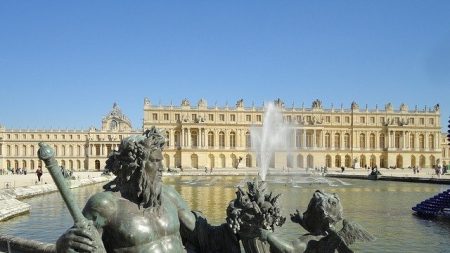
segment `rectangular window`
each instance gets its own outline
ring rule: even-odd
[[[224,120],[225,122],[225,115],[223,114],[219,114],[219,120],[223,122]]]
[[[409,124],[414,124],[414,118],[409,118]]]
[[[251,115],[246,115],[246,120],[247,122],[251,122]]]
[[[153,117],[152,115],[153,119],[154,120],[158,120],[158,114],[157,113],[153,113]]]
[[[307,116],[306,119],[307,122],[311,122],[311,116]]]
[[[297,116],[297,122],[300,123],[301,121],[301,116]]]
[[[169,120],[169,114],[168,113],[164,113],[164,120],[167,121]]]
[[[328,123],[332,122],[331,121],[331,117],[330,116],[326,116],[325,118],[325,122]]]
[[[65,139],[65,135],[63,133],[62,138],[64,141]]]
[[[384,117],[380,117],[380,123],[384,124],[385,122],[385,118]]]
[[[350,117],[346,116],[345,119],[345,123],[350,123]]]
[[[286,117],[287,122],[289,122],[290,124],[291,120],[291,116],[289,115],[287,116]]]
[[[77,139],[80,140],[81,138],[81,136],[79,135],[77,135]]]
[[[256,115],[256,118],[257,122],[261,122],[262,120],[262,116],[260,115]]]
[[[34,139],[34,134],[31,134],[31,139]]]
[[[192,114],[192,119],[193,121],[197,121],[197,114]]]
[[[335,117],[335,122],[338,123],[340,123],[340,117],[338,116]]]
[[[398,124],[400,121],[399,117],[395,117],[395,119],[394,119],[396,124]]]
[[[55,140],[58,139],[56,134],[55,133],[54,138]]]
[[[178,114],[175,114],[175,120],[178,121],[180,120],[180,114],[176,113]]]
[[[429,123],[430,125],[434,125],[434,119],[433,118],[429,118]]]
[[[26,139],[26,134],[23,134],[22,139]]]
[[[424,125],[424,118],[420,118],[420,125]]]
[[[214,115],[213,114],[209,114],[208,118],[209,116],[209,121],[214,121]]]
[[[365,124],[365,117],[360,117],[360,123]]]
[[[70,135],[70,139],[72,140],[73,139],[73,135]]]
[[[375,123],[375,117],[370,117],[370,123],[373,124]]]
[[[10,134],[7,134],[7,139],[10,139],[11,138]]]
[[[15,139],[18,139],[18,134],[15,134]]]
[[[230,121],[235,122],[236,120],[236,115],[232,114],[230,116]]]

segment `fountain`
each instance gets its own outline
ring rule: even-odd
[[[284,124],[282,114],[279,109],[274,103],[271,102],[266,105],[263,124],[263,127],[253,127],[251,130],[251,142],[252,150],[257,154],[257,158],[260,162],[260,166],[259,175],[263,181],[265,181],[271,159],[273,159],[273,155],[276,150],[288,150],[287,140],[288,132],[288,128],[286,124]]]

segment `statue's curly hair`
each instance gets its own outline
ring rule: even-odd
[[[120,143],[118,151],[113,151],[109,156],[106,162],[105,172],[112,172],[117,178],[103,187],[107,190],[116,191],[127,181],[131,180],[136,177],[142,172],[136,169],[142,168],[144,162],[154,150],[158,149],[162,150],[166,140],[159,130],[154,127],[143,132],[143,135],[133,135],[123,139]]]

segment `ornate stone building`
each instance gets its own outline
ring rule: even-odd
[[[409,110],[405,103],[395,110],[390,102],[381,109],[360,108],[354,101],[349,108],[323,108],[321,101],[317,100],[313,102],[311,108],[303,108],[288,107],[279,99],[274,102],[282,112],[284,120],[290,127],[289,147],[276,153],[271,159],[271,167],[282,168],[306,167],[311,168],[325,166],[330,167],[375,166],[384,168],[389,167],[405,168],[410,166],[431,167],[443,161],[448,163],[448,149],[442,141],[441,133],[439,104],[431,108]],[[187,99],[183,100],[180,106],[171,106],[152,105],[149,99],[144,100],[144,129],[154,125],[166,132],[167,144],[164,155],[166,167],[200,168],[205,167],[256,167],[259,162],[251,148],[250,127],[261,126],[264,118],[264,107],[245,107],[243,100],[239,100],[234,107],[208,106],[206,101],[202,99],[195,105],[191,105]]]
[[[315,100],[310,108],[287,106],[279,99],[274,102],[282,112],[284,121],[289,127],[288,147],[283,150],[278,150],[271,160],[270,167],[283,168],[300,168],[355,166],[401,167],[416,166],[427,168],[439,163],[450,164],[450,151],[446,139],[446,134],[441,133],[439,105],[430,108],[409,110],[403,103],[397,111],[389,102],[383,109],[360,108],[358,104],[352,103],[350,108],[323,108],[321,101]],[[259,163],[256,155],[251,149],[250,128],[261,126],[264,119],[264,108],[253,106],[246,107],[243,100],[239,100],[234,107],[208,106],[206,101],[202,99],[194,107],[187,99],[183,100],[180,106],[169,106],[153,105],[145,98],[143,130],[154,126],[163,130],[168,138],[164,153],[165,167],[201,168],[205,167],[256,167]],[[102,120],[102,129],[91,128],[86,130],[33,130],[10,129],[0,126],[0,168],[23,168],[34,169],[41,165],[36,155],[39,141],[50,143],[55,149],[58,162],[67,168],[76,170],[103,169],[109,151],[117,148],[121,139],[133,134],[141,134],[143,129],[133,130],[129,120],[115,103],[112,109]]]
[[[113,149],[117,149],[119,143],[121,139],[132,134],[141,134],[143,130],[133,130],[130,121],[122,112],[118,106],[114,104],[112,110],[102,120],[102,125],[101,129],[91,128],[84,130],[52,130],[10,129],[0,126],[0,168],[25,168],[33,170],[42,165],[41,161],[37,158],[38,142],[45,142],[51,145],[55,149],[57,162],[66,168],[77,170],[97,169],[98,170],[103,169],[107,156]]]

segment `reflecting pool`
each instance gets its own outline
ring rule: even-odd
[[[448,237],[450,233],[450,221],[442,220],[424,220],[412,215],[411,207],[423,200],[449,188],[448,186],[431,184],[357,180],[330,178],[281,177],[268,176],[269,189],[277,193],[282,193],[281,200],[283,208],[283,214],[287,217],[297,209],[304,211],[315,189],[322,189],[328,192],[336,192],[341,199],[344,209],[344,217],[360,224],[377,237],[376,241],[368,243],[357,244],[352,247],[356,252],[449,252],[450,244]],[[186,200],[193,210],[200,210],[209,218],[210,222],[216,224],[224,222],[226,206],[235,196],[236,185],[244,185],[246,180],[253,179],[249,177],[233,176],[203,176],[199,177],[189,176],[164,177],[165,183],[174,186]],[[54,242],[59,235],[72,225],[72,221],[59,194],[54,193],[23,200],[33,206],[30,214],[14,218],[0,224],[0,233],[12,234],[30,239],[48,242]],[[305,232],[299,225],[287,221],[283,227],[278,229],[277,233],[290,240]],[[91,194],[102,190],[100,185],[73,189],[79,204],[82,207]]]

